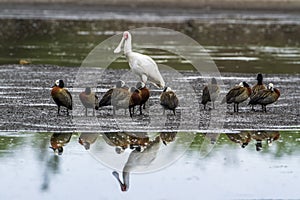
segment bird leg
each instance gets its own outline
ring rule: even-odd
[[[215,109],[215,105],[213,101],[212,103],[213,107],[213,109]]]
[[[140,105],[140,115],[142,115],[142,105]]]
[[[57,116],[61,115],[60,114],[60,106],[58,106],[58,109]]]
[[[236,112],[236,104],[234,102],[234,112]]]
[[[238,113],[239,111],[239,104],[237,102],[236,106],[237,108],[236,109]]]
[[[175,109],[173,109],[174,117],[176,114]]]
[[[87,108],[85,108],[85,116],[87,116]]]
[[[95,109],[93,107],[93,116],[95,116]]]
[[[131,117],[132,119],[132,114],[131,107],[129,107],[130,118]]]

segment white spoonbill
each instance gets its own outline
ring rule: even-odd
[[[146,83],[148,81],[147,80],[152,83],[156,86],[160,88],[164,88],[165,87],[165,83],[158,69],[158,67],[156,63],[151,57],[135,52],[132,51],[132,46],[131,35],[128,31],[124,31],[121,41],[117,47],[114,51],[114,53],[120,53],[121,51],[122,44],[124,43],[124,53],[131,69],[132,71],[140,77],[142,82]]]

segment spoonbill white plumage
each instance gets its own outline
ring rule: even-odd
[[[114,51],[114,53],[120,53],[121,51],[122,44],[124,43],[124,53],[131,69],[132,71],[140,77],[142,82],[146,83],[148,81],[152,83],[159,88],[163,88],[165,87],[165,83],[158,69],[158,67],[156,63],[151,57],[135,52],[132,51],[132,39],[131,34],[127,31],[125,31],[121,40],[118,46],[117,47]]]

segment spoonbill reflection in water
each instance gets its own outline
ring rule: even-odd
[[[131,34],[127,31],[125,31],[121,40],[119,44],[115,50],[114,49],[114,53],[120,53],[121,51],[122,44],[124,43],[124,53],[131,69],[133,73],[134,73],[140,77],[141,81],[145,83],[148,81],[152,83],[157,87],[159,88],[163,88],[165,87],[165,83],[158,69],[158,67],[156,63],[151,57],[135,52],[132,51],[132,38]]]
[[[153,141],[149,142],[149,143],[143,151],[139,151],[138,149],[133,150],[130,154],[126,163],[123,169],[122,175],[123,177],[123,182],[121,181],[119,177],[119,173],[115,171],[112,172],[113,176],[116,178],[120,185],[121,189],[122,192],[128,191],[129,187],[129,176],[131,171],[134,171],[140,169],[147,169],[152,162],[154,161],[157,156],[158,151],[161,145],[159,136],[157,136]]]

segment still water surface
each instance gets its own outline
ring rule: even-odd
[[[127,157],[131,151],[137,151],[141,154],[147,150],[139,150],[136,140],[131,140],[131,144],[135,142],[135,146],[129,146],[121,155],[116,152],[118,136],[112,137],[108,141],[104,134],[99,135],[91,142],[89,151],[79,144],[78,139],[85,137],[81,134],[25,133],[1,133],[0,140],[0,151],[1,199],[83,199],[138,199],[143,198],[150,199],[191,199],[196,196],[206,199],[260,199],[264,198],[271,199],[298,199],[300,195],[298,188],[300,177],[299,165],[300,161],[299,153],[300,135],[299,131],[289,132],[254,132],[245,131],[238,133],[228,134],[209,134],[193,133],[193,141],[186,147],[182,141],[186,133],[178,133],[173,137],[163,137],[160,133],[160,145],[156,155],[158,159],[168,160],[171,154],[163,154],[163,149],[171,148],[175,145],[182,145],[182,156],[174,162],[165,166],[161,166],[149,173],[130,173],[127,192],[121,192],[121,188],[112,173],[116,169],[98,160],[102,155],[111,156]],[[59,137],[64,145],[64,150],[61,156],[56,154],[48,147],[55,143],[55,137]],[[139,140],[141,146],[146,144]],[[166,146],[161,142],[166,140]],[[121,168],[118,172],[123,173]]]

